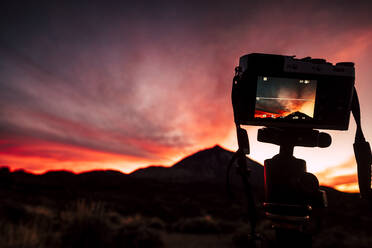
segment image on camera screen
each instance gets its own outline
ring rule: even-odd
[[[258,76],[257,87],[255,110],[254,118],[274,119],[297,120],[308,120],[313,119],[314,115],[315,100],[316,94],[317,80],[303,79]]]

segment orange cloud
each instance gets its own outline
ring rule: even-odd
[[[351,191],[355,192],[355,187],[354,185],[358,180],[356,173],[357,170],[355,158],[352,156],[346,161],[338,165],[333,166],[316,173],[322,183],[322,184],[334,187],[338,187],[339,186],[343,188],[343,190]],[[345,186],[350,185],[352,186]]]

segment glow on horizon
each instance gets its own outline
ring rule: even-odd
[[[191,153],[181,152],[170,155],[163,159],[143,159],[115,154],[96,151],[79,147],[67,146],[59,144],[51,144],[46,142],[40,145],[32,147],[29,151],[43,150],[45,154],[49,150],[58,150],[61,154],[78,153],[81,158],[75,159],[61,156],[59,159],[53,158],[49,158],[44,155],[35,153],[27,155],[28,150],[17,151],[27,154],[21,157],[18,153],[8,154],[2,152],[0,161],[4,165],[11,165],[11,170],[24,169],[33,173],[43,173],[49,170],[57,170],[66,169],[76,173],[98,169],[111,169],[120,171],[124,173],[130,173],[139,168],[143,168],[152,165],[170,166]],[[338,149],[329,149],[320,156],[314,156],[314,154],[319,154],[319,148],[308,148],[303,151],[295,152],[296,157],[305,159],[307,163],[308,171],[316,174],[322,185],[331,186],[342,191],[353,192],[358,192],[357,182],[355,183],[356,177],[351,177],[355,182],[345,183],[337,182],[337,178],[355,174],[356,166],[350,166],[354,161],[353,157],[349,158],[347,163],[343,157],[336,157],[335,160],[331,159],[332,154],[339,153]],[[278,153],[279,149],[276,145],[260,143],[256,141],[256,135],[258,127],[246,127],[248,131],[251,145],[251,154],[248,156],[262,164],[264,160],[270,158]],[[237,149],[235,133],[235,129],[232,129],[229,135],[219,144],[226,149],[233,151]],[[200,148],[193,151],[194,152],[207,147],[202,145]]]

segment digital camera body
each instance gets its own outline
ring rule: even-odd
[[[240,57],[239,65],[232,89],[232,100],[235,123],[243,125],[251,125],[273,127],[329,129],[336,130],[348,130],[355,77],[354,63],[344,62],[333,65],[323,59],[312,59],[308,57],[299,60],[292,56],[253,53]]]

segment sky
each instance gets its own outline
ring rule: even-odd
[[[158,1],[59,1],[13,1],[0,5],[0,165],[8,165],[12,170],[21,169],[36,173],[62,169],[78,172],[95,169],[115,169],[126,173],[148,165],[160,165],[169,166],[189,154],[218,144],[229,150],[237,150],[231,100],[231,85],[234,69],[242,55],[255,52],[323,58],[333,63],[351,61],[355,63],[357,88],[361,105],[362,123],[367,141],[372,139],[371,87],[372,69],[372,21],[370,14],[372,3],[367,1],[179,1]],[[357,190],[356,166],[352,147],[355,131],[355,121],[351,118],[349,131],[329,131],[334,143],[328,148],[295,148],[295,156],[306,160],[308,171],[315,173],[322,184],[348,191]],[[246,126],[250,137],[251,149],[250,157],[261,162],[279,152],[278,146],[256,142],[257,127]]]

